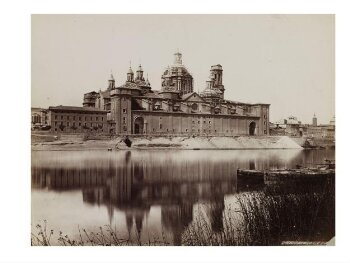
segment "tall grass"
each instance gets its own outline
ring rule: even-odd
[[[274,188],[272,189],[268,188],[263,191],[238,194],[236,198],[239,209],[228,208],[223,217],[223,229],[218,232],[213,230],[209,221],[203,212],[199,212],[198,218],[188,227],[183,236],[183,245],[245,245],[249,246],[272,245],[280,245],[284,241],[328,241],[335,236],[335,194],[334,183],[329,181],[316,187],[308,185],[297,185],[292,187]]]
[[[110,225],[100,226],[98,231],[88,231],[84,228],[78,227],[78,238],[73,238],[65,234],[61,231],[59,231],[58,235],[54,233],[54,230],[48,230],[46,220],[44,220],[42,225],[37,223],[36,227],[37,231],[31,233],[31,245],[34,246],[80,246],[138,246],[145,245],[149,246],[160,245],[169,245],[170,243],[167,237],[164,232],[161,233],[161,237],[148,235],[148,239],[144,241],[141,241],[141,236],[136,230],[135,238],[130,238],[130,236],[126,238],[119,235],[116,228]],[[56,237],[55,241],[52,237]]]

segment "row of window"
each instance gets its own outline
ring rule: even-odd
[[[206,132],[210,133],[214,131],[210,130],[203,129],[202,133],[203,132],[206,133]],[[229,132],[233,133],[234,131],[232,130],[228,131],[230,130],[226,130],[226,133],[230,133]],[[192,128],[192,132],[196,132],[196,129]],[[162,125],[161,123],[159,128],[162,129]],[[177,131],[175,130],[177,129],[172,129],[173,132]],[[267,134],[266,130],[264,130],[264,133]],[[156,131],[155,127],[154,129],[153,127],[153,131]],[[198,128],[198,132],[201,132],[200,128],[199,130]],[[167,132],[169,132],[169,129],[166,129]],[[188,132],[188,129],[186,129],[185,132]],[[215,134],[217,131],[218,130],[214,130]]]
[[[63,131],[64,129],[55,128],[54,131],[59,131],[59,130]],[[102,130],[97,130],[100,132],[104,132],[103,128]]]
[[[99,127],[101,128],[105,125],[102,123],[90,123],[90,127]],[[60,122],[60,123],[59,125],[57,121],[55,121],[54,124],[54,126],[60,125],[58,126],[63,126],[65,125],[64,122]],[[88,123],[83,123],[83,126],[81,122],[79,122],[78,125],[78,127],[84,126],[87,127]],[[71,127],[77,127],[75,122],[73,122]],[[67,122],[66,125],[66,127],[70,127],[70,122]]]
[[[70,120],[70,118],[71,116],[66,116],[66,120]],[[80,121],[82,120],[82,118],[80,115],[77,119]],[[99,119],[100,117],[99,117],[95,117],[95,120],[97,121],[101,120]],[[76,116],[72,116],[72,121],[73,120],[76,120]],[[55,120],[58,120],[59,119],[57,115],[55,115]],[[64,118],[64,116],[60,116],[60,120],[63,120]],[[90,121],[93,121],[93,117],[90,117],[90,119],[89,117]],[[86,121],[88,120],[88,117],[85,117],[84,120]],[[102,121],[104,121],[104,117],[101,117],[101,118]]]
[[[206,121],[204,119],[203,124],[206,124]],[[195,124],[195,121],[193,119],[192,123]],[[200,124],[200,121],[198,119],[198,124]],[[211,124],[211,121],[208,121],[209,124]]]

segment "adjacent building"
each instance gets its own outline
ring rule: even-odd
[[[172,66],[167,67],[161,77],[161,91],[152,90],[149,80],[145,78],[143,69],[140,64],[135,74],[131,67],[128,70],[125,83],[119,86],[115,86],[115,79],[111,73],[107,88],[98,92],[94,91],[84,94],[83,103],[83,108],[100,110],[106,112],[108,123],[112,128],[108,132],[115,134],[139,134],[160,135],[164,134],[182,135],[209,135],[222,136],[245,135],[269,135],[269,104],[262,103],[252,104],[239,102],[225,99],[224,94],[225,90],[223,82],[223,69],[220,64],[211,66],[209,76],[203,91],[199,93],[194,92],[192,75],[182,62],[182,54],[178,52],[174,54],[174,62]]]
[[[107,123],[107,111],[96,108],[88,107],[59,106],[55,107],[49,107],[48,112],[48,122],[51,127],[51,131],[58,133],[85,133],[89,132],[102,133],[106,133],[110,132],[110,127]]]
[[[48,125],[47,116],[47,110],[42,108],[32,107],[31,110],[31,122],[32,128],[37,128],[42,127]]]

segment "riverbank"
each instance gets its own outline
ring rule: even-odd
[[[83,140],[83,138],[78,136],[55,138],[53,139],[49,137],[44,138],[39,136],[38,138],[32,137],[32,150],[96,150],[107,149],[112,150],[135,149],[187,149],[191,150],[210,149],[224,149],[228,150],[233,149],[303,149],[300,145],[290,138],[286,136],[268,136],[260,137],[256,136],[252,137],[248,136],[222,137],[149,137],[130,137],[131,142],[132,142],[129,148],[124,141],[125,137],[119,137],[111,139],[93,140]]]

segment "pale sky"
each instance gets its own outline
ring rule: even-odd
[[[328,123],[335,113],[335,17],[331,15],[32,15],[32,94],[31,103],[33,107],[44,107],[60,105],[82,106],[83,94],[95,90],[106,89],[109,76],[112,70],[117,86],[125,82],[130,60],[134,73],[140,62],[149,78],[153,90],[159,90],[161,85],[161,76],[165,68],[173,63],[173,55],[178,49],[183,55],[183,62],[194,78],[194,90],[198,92],[204,89],[211,65],[218,64],[223,65],[223,81],[226,99],[251,103],[271,103],[270,121],[274,121],[291,116],[295,116],[304,123],[310,123],[315,112],[319,123]]]

